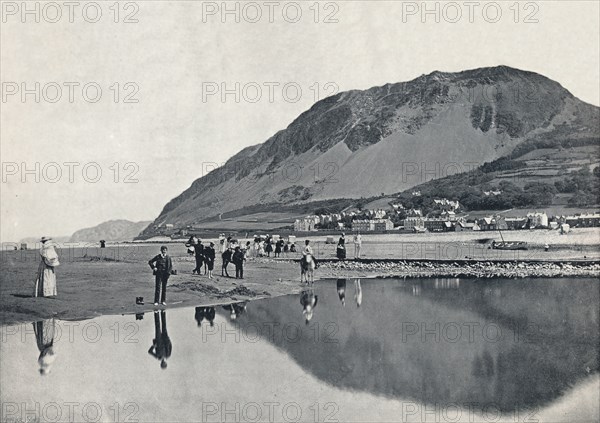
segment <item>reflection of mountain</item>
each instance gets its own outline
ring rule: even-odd
[[[539,405],[559,396],[562,391],[598,368],[598,289],[595,281],[575,280],[542,280],[490,282],[460,281],[460,288],[435,289],[436,281],[370,281],[362,286],[364,301],[359,309],[350,301],[342,308],[334,284],[323,284],[317,291],[320,300],[310,324],[305,325],[298,296],[288,296],[251,304],[238,323],[254,334],[257,323],[263,327],[275,324],[274,336],[264,337],[286,352],[307,371],[334,386],[350,390],[364,390],[377,394],[439,404],[475,402],[481,406],[492,403],[503,411]],[[419,296],[413,295],[413,282],[420,285]],[[348,282],[347,299],[354,295],[352,284]]]

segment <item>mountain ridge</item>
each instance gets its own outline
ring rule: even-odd
[[[358,198],[403,191],[424,182],[407,171],[407,165],[441,166],[472,164],[481,165],[509,155],[523,143],[534,138],[555,137],[598,139],[600,131],[596,124],[599,108],[579,100],[557,82],[537,73],[504,66],[467,70],[455,73],[435,71],[406,82],[390,83],[366,89],[341,92],[316,103],[263,143],[244,148],[228,160],[225,165],[194,181],[188,189],[167,203],[146,234],[162,224],[189,225],[222,213],[254,204],[276,203],[289,204],[338,198]],[[438,174],[435,179],[448,175]]]

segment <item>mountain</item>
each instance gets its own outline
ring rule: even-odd
[[[99,240],[114,241],[131,241],[152,222],[147,221],[135,222],[124,220],[111,220],[90,228],[86,228],[76,231],[71,237],[69,242],[98,242]]]
[[[558,83],[538,74],[502,66],[453,73],[435,72],[407,82],[390,84],[361,91],[356,90],[343,92],[320,101],[262,144],[245,148],[219,168],[193,182],[191,187],[167,203],[158,217],[141,236],[148,235],[166,223],[182,226],[196,223],[226,213],[257,205],[286,205],[344,198],[365,198],[401,192],[430,180],[468,171],[520,151],[526,153],[543,147],[546,139],[558,139],[581,145],[600,146],[598,124],[599,108],[580,101]]]

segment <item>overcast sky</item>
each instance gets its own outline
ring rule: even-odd
[[[598,1],[574,1],[520,2],[482,2],[470,9],[468,2],[427,3],[432,13],[423,16],[420,2],[380,1],[320,2],[226,3],[235,13],[224,15],[221,2],[161,1],[121,2],[117,15],[113,2],[79,3],[73,8],[30,2],[31,14],[22,14],[21,2],[3,2],[1,33],[1,153],[3,178],[1,186],[1,241],[15,241],[27,236],[59,236],[112,219],[153,220],[169,200],[178,195],[215,163],[222,163],[245,146],[263,142],[316,102],[336,91],[367,88],[391,82],[406,81],[435,70],[454,71],[503,64],[540,73],[557,81],[582,100],[596,105],[600,104],[599,11]],[[223,99],[220,94],[223,87],[231,91]],[[22,175],[23,165],[32,172]],[[23,88],[32,91],[22,98]],[[240,13],[236,24],[235,7]]]

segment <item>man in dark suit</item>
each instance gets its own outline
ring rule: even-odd
[[[152,258],[148,263],[153,270],[153,274],[155,275],[155,288],[154,305],[159,306],[159,294],[160,296],[160,301],[164,307],[166,304],[166,288],[169,277],[173,270],[171,257],[167,253],[167,246],[161,246],[161,253]]]
[[[244,279],[243,278],[243,263],[246,259],[245,260],[244,254],[241,250],[239,246],[236,246],[235,251],[233,254],[232,260],[235,266],[236,270],[236,278]]]
[[[193,271],[193,273],[198,273],[198,275],[200,275],[204,259],[204,247],[201,241],[202,240],[198,240],[198,243],[194,245],[195,255],[196,267]]]

